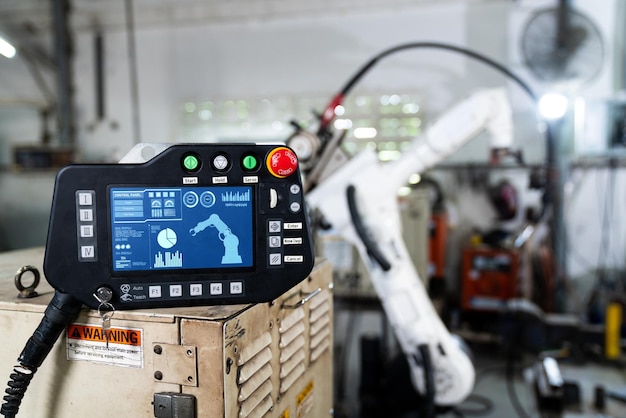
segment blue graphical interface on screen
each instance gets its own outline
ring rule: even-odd
[[[231,187],[140,188],[116,187],[110,188],[112,260],[114,271],[136,271],[184,269],[240,268],[253,266],[253,221],[252,188],[248,186]]]

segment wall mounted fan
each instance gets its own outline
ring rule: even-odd
[[[522,36],[522,52],[525,64],[538,79],[548,82],[565,81],[577,81],[584,83],[594,78],[602,69],[604,54],[604,46],[601,34],[594,22],[588,17],[572,8],[567,0],[560,0],[558,7],[540,10],[533,15],[525,26]]]

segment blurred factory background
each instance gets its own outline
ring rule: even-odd
[[[511,299],[524,298],[548,313],[568,314],[590,325],[604,325],[606,306],[623,302],[626,261],[626,53],[626,3],[618,0],[340,0],[328,1],[229,0],[1,0],[0,5],[0,37],[15,47],[14,56],[0,58],[0,251],[8,251],[45,245],[55,174],[66,163],[116,163],[137,143],[240,142],[284,142],[294,131],[293,121],[311,127],[333,94],[362,64],[382,50],[410,42],[438,42],[472,50],[491,58],[526,81],[537,94],[556,93],[568,99],[561,118],[546,122],[524,90],[501,73],[464,55],[434,48],[408,50],[388,58],[365,76],[335,116],[335,129],[349,129],[343,147],[351,154],[363,149],[375,149],[380,160],[393,164],[410,143],[459,100],[480,89],[505,86],[513,108],[515,146],[521,150],[524,164],[490,165],[486,134],[467,144],[442,163],[412,179],[399,193],[406,242],[418,269],[448,325],[471,341],[498,341],[493,328],[485,325]],[[333,262],[337,301],[335,378],[346,416],[355,416],[361,366],[357,357],[359,337],[386,332],[366,270],[353,248],[330,230],[319,237],[318,251]],[[550,222],[537,222],[546,185],[546,129],[550,123],[555,134],[556,209]],[[574,40],[555,55],[552,45],[558,37],[559,7],[569,6]]]

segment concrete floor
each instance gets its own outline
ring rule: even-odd
[[[500,418],[524,418],[547,417],[538,413],[536,402],[532,387],[532,365],[537,359],[527,356],[524,361],[526,365],[518,367],[513,387],[522,411],[518,413],[513,405],[510,392],[507,387],[506,370],[506,362],[503,356],[488,350],[477,356],[476,362],[477,378],[475,388],[467,403],[460,405],[458,409],[467,417]],[[560,361],[559,365],[563,378],[568,381],[577,383],[581,394],[581,402],[579,407],[569,406],[562,414],[548,415],[552,417],[572,418],[611,417],[626,418],[626,403],[611,399],[607,399],[605,409],[601,412],[594,407],[594,395],[595,387],[599,385],[612,390],[626,392],[626,369],[615,365],[590,362],[583,364],[574,364]],[[455,418],[459,416],[452,413],[438,415],[443,418]],[[473,411],[485,411],[485,413],[471,413],[469,408]],[[489,408],[486,408],[484,401],[488,401]]]
[[[482,354],[478,348],[474,346],[476,374],[476,381],[473,393],[465,404],[460,405],[458,409],[466,416],[478,416],[486,418],[497,418],[532,417],[536,416],[536,405],[530,384],[524,381],[524,367],[520,366],[516,368],[515,378],[512,387],[513,392],[519,401],[519,406],[523,411],[521,415],[515,411],[507,384],[506,371],[506,359],[500,352],[492,352],[492,347]],[[485,411],[485,413],[469,414],[464,411],[471,410]],[[456,417],[449,413],[441,417]]]
[[[527,354],[521,361],[515,376],[514,393],[517,395],[522,412],[516,411],[512,403],[510,391],[507,387],[505,351],[496,339],[474,339],[466,338],[466,341],[475,341],[471,345],[477,376],[474,392],[467,402],[459,407],[465,417],[506,418],[539,418],[533,389],[532,366],[538,362],[537,355]],[[363,418],[360,390],[362,369],[368,367],[361,363],[361,345],[366,336],[378,338],[384,351],[383,358],[392,359],[397,352],[397,344],[381,311],[374,308],[363,310],[347,310],[336,302],[335,319],[335,341],[337,348],[335,355],[335,418]],[[593,403],[595,387],[601,385],[608,389],[626,391],[626,367],[612,364],[588,361],[584,364],[576,364],[566,361],[560,361],[559,366],[564,379],[578,383],[582,399],[580,406],[577,410],[569,408],[560,416],[565,418],[610,417],[626,418],[626,403],[607,398],[605,411],[596,410]],[[461,415],[450,412],[438,416],[444,418],[455,418]],[[382,394],[374,393],[373,397],[382,397]],[[397,387],[411,386],[410,382]],[[407,398],[415,395],[406,393]],[[401,394],[395,398],[404,399]],[[381,366],[388,369],[389,364]],[[343,378],[343,387],[339,386]],[[379,415],[389,417],[390,414]]]
[[[523,361],[524,364],[517,367],[513,386],[514,394],[518,398],[520,411],[516,411],[513,405],[510,391],[507,386],[506,369],[506,359],[500,348],[473,346],[477,376],[475,388],[467,402],[458,406],[457,411],[437,414],[441,418],[475,417],[490,418],[570,418],[613,417],[626,418],[626,403],[607,398],[604,411],[599,411],[594,408],[594,391],[596,386],[601,385],[608,389],[626,391],[626,369],[614,365],[589,362],[582,365],[576,365],[566,362],[560,362],[559,367],[564,379],[578,384],[582,398],[579,408],[569,407],[561,415],[540,415],[537,410],[536,402],[532,387],[532,365],[536,363],[536,357],[526,356]],[[357,398],[349,398],[348,403],[342,410],[350,413],[344,414],[336,407],[335,417],[362,418],[359,412],[360,402],[356,393]],[[407,414],[399,418],[420,418],[415,414]],[[359,392],[357,388],[352,387],[353,391]]]

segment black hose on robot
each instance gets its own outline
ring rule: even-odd
[[[527,83],[511,71],[504,66],[493,60],[477,52],[464,48],[448,44],[435,42],[413,42],[395,46],[378,53],[367,62],[349,79],[335,96],[331,100],[321,115],[320,122],[319,132],[325,131],[334,117],[334,111],[336,106],[342,103],[346,96],[352,89],[365,75],[373,67],[382,59],[392,54],[410,49],[422,48],[441,49],[462,54],[481,62],[500,72],[513,81],[536,103],[538,101],[538,97]]]
[[[382,270],[388,271],[392,268],[391,264],[378,247],[378,246],[370,237],[368,233],[367,228],[358,210],[356,198],[356,189],[354,185],[349,185],[346,191],[346,197],[352,222],[359,237],[366,248],[368,255],[378,263]]]
[[[10,376],[8,387],[5,391],[4,402],[0,409],[0,414],[7,418],[14,418],[17,414],[24,395],[35,373],[50,352],[55,343],[68,324],[76,319],[83,304],[71,296],[57,291],[46,309],[42,320],[26,344],[18,358],[18,362]]]
[[[438,42],[411,42],[389,48],[377,54],[364,64],[343,86],[330,100],[320,117],[320,125],[318,131],[318,136],[326,139],[330,122],[334,119],[336,106],[342,104],[345,98],[357,83],[380,61],[390,55],[410,49],[439,49],[461,54],[478,61],[496,70],[518,85],[536,105],[539,98],[530,85],[503,65],[482,54],[465,48]],[[553,129],[549,123],[545,128],[546,146],[546,166],[549,171],[547,175],[547,182],[551,182],[554,176],[555,156],[557,149]],[[548,186],[542,200],[542,207],[538,219],[544,218],[550,214],[549,209],[553,202],[552,191]]]
[[[468,49],[447,44],[434,42],[414,42],[398,45],[383,51],[375,56],[363,66],[355,74],[344,86],[341,90],[341,94],[345,96],[362,77],[379,61],[389,55],[409,49],[422,48],[433,48],[446,50],[462,54],[477,60],[501,72],[514,81],[535,101],[537,101],[537,97],[528,84],[504,66],[481,54]]]
[[[425,401],[420,416],[424,416],[426,418],[434,418],[436,414],[435,409],[436,411],[435,399],[436,393],[434,373],[434,367],[430,351],[428,344],[422,344],[418,346],[423,367],[424,375],[425,392],[424,395]]]

